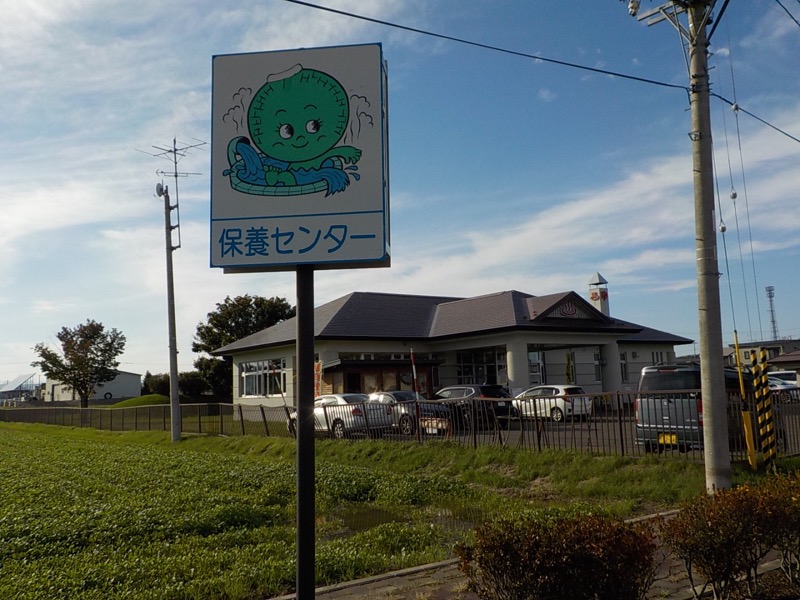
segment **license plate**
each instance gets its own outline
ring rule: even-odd
[[[449,422],[447,419],[431,418],[421,418],[420,421],[421,426],[425,429],[426,433],[435,433],[441,430],[445,430],[449,429]]]
[[[677,434],[659,434],[658,439],[658,443],[661,444],[677,445]]]
[[[503,406],[507,405],[506,404],[505,402],[498,402],[497,405],[502,407]]]

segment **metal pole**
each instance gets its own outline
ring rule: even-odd
[[[162,195],[164,199],[165,232],[166,246],[166,266],[167,288],[169,351],[170,377],[171,438],[174,443],[181,440],[181,419],[179,397],[177,351],[177,341],[175,321],[175,308],[172,253],[174,249],[172,243],[172,231],[171,214],[172,208],[169,197],[168,186],[164,186]]]
[[[296,600],[313,600],[315,596],[315,485],[314,418],[314,289],[313,266],[307,265],[298,265],[296,271],[297,309],[297,427],[297,516],[296,553],[297,561],[296,584]]]
[[[731,487],[732,483],[725,390],[721,319],[714,205],[713,164],[709,95],[707,23],[706,14],[714,2],[710,0],[692,2],[688,8],[690,43],[690,94],[692,129],[690,136],[693,148],[694,194],[700,352],[706,487],[708,493]]]

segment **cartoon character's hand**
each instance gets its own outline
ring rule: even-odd
[[[344,163],[350,163],[354,164],[359,161],[362,154],[361,150],[357,148],[349,146],[341,146],[333,149],[334,154],[341,158]]]

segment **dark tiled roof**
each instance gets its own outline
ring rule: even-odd
[[[669,343],[677,345],[690,344],[694,342],[694,340],[659,330],[651,328],[645,326],[637,325],[642,331],[624,337],[619,340],[620,342],[631,343]],[[615,319],[616,322],[629,325],[633,324],[619,319]]]
[[[442,339],[483,333],[514,330],[547,331],[576,331],[620,334],[627,341],[659,341],[691,344],[690,340],[606,316],[573,291],[537,297],[526,293],[511,290],[470,298],[355,292],[318,307],[314,311],[316,339]],[[220,355],[291,343],[296,339],[296,317],[217,349],[213,354]]]

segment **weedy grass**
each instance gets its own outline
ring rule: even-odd
[[[164,432],[110,432],[42,425],[0,424],[0,598],[35,599],[69,598],[98,599],[226,598],[233,600],[275,596],[293,590],[295,573],[296,446],[294,440],[277,438],[188,436],[174,444]],[[473,525],[480,520],[551,511],[632,516],[654,508],[665,509],[704,490],[702,465],[681,461],[619,458],[483,447],[473,450],[449,443],[418,444],[383,441],[335,442],[316,442],[317,585],[323,585],[451,557],[454,544],[469,537]]]

